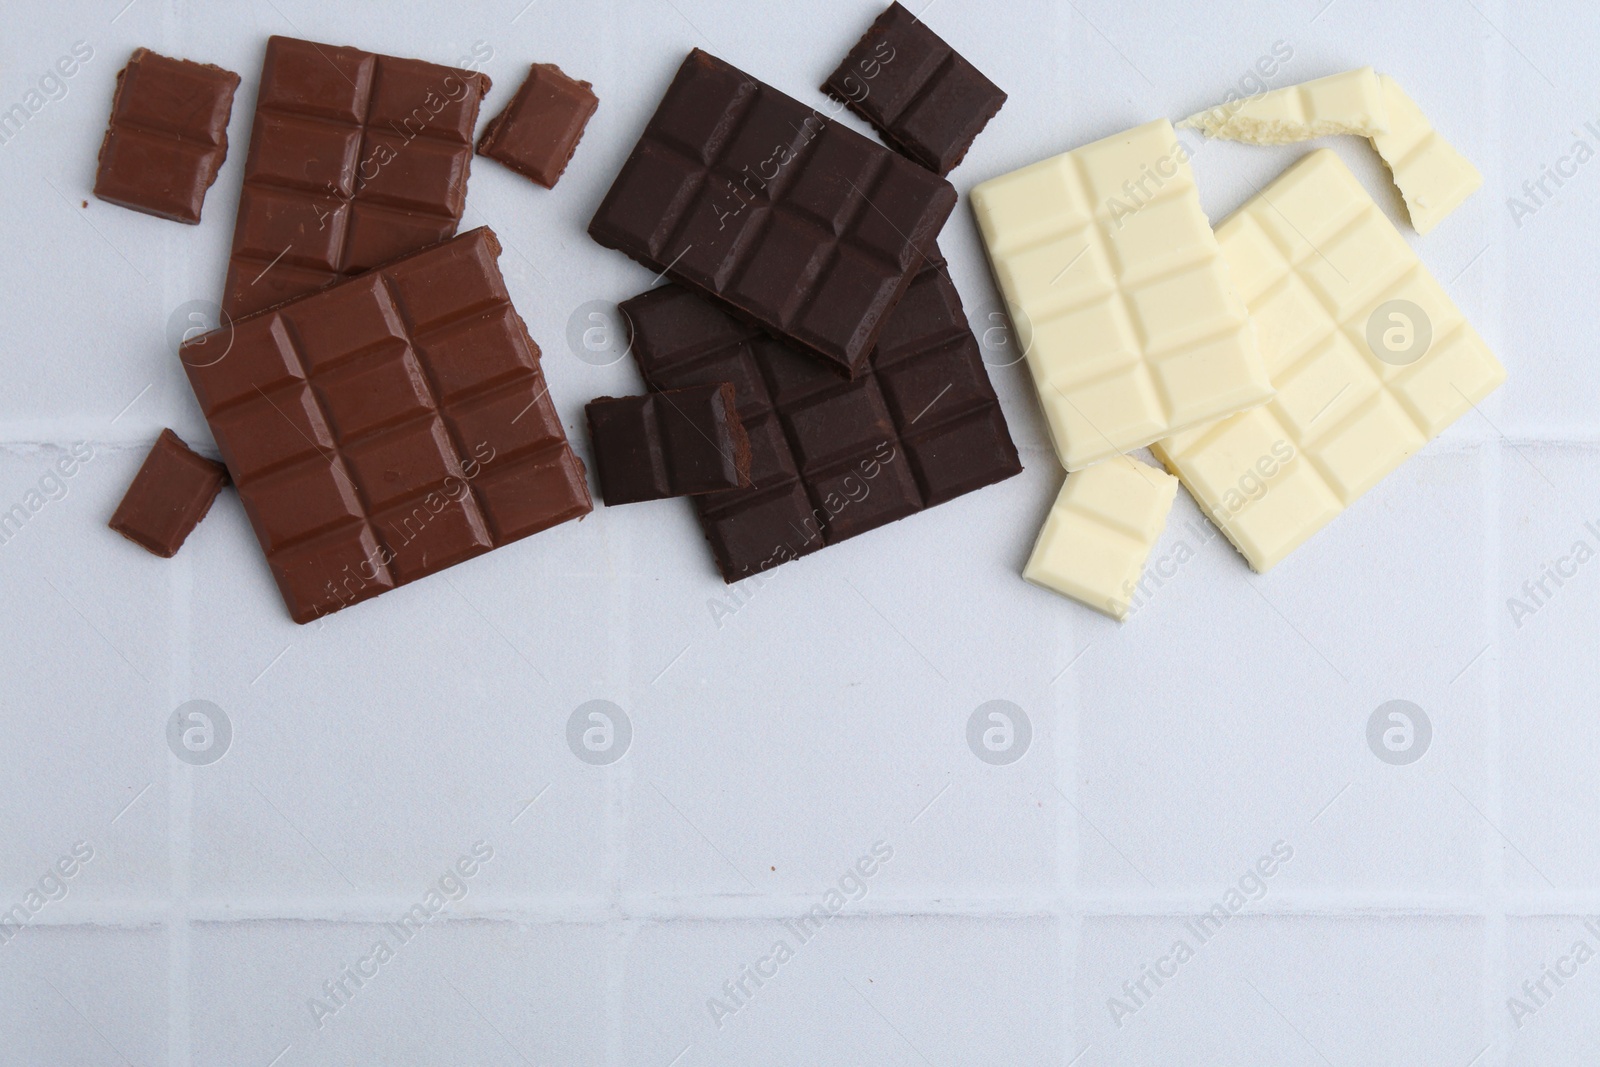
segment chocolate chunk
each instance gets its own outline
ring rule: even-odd
[[[1006,94],[897,1],[884,11],[821,88],[872,124],[892,147],[936,173],[946,175],[960,163],[978,134],[1006,101]]]
[[[110,521],[109,527],[158,556],[171,558],[207,513],[229,475],[224,466],[194,453],[171,429],[163,429]]]
[[[482,227],[290,303],[233,321],[230,347],[219,331],[190,340],[180,350],[187,374],[293,618],[303,623],[589,512],[592,506],[582,465],[569,446],[539,365],[540,353],[509,300],[498,265],[499,241]]]
[[[885,321],[925,259],[957,198],[948,182],[697,48],[686,59],[591,223],[588,232],[599,243],[622,252],[848,374],[862,369]]]
[[[588,403],[586,410],[602,496],[608,506],[685,495],[693,495],[750,486],[750,444],[734,407],[735,390],[732,383],[712,383],[622,398],[602,397]]]
[[[1009,477],[1022,467],[957,294],[940,258],[924,266],[885,328],[864,372],[852,381],[730,316],[684,288],[669,284],[636,297],[622,305],[634,329],[631,349],[650,387],[661,391],[709,382],[733,382],[737,411],[750,439],[752,486],[693,498],[721,574],[730,583]]]
[[[534,64],[526,80],[506,109],[488,123],[476,146],[478,154],[498,161],[547,188],[553,188],[569,162],[599,101],[588,82],[571,79],[553,64]]]
[[[169,58],[139,47],[118,74],[110,119],[100,150],[94,193],[100,199],[170,220],[198,224],[207,191],[214,182],[228,151],[227,128],[239,76],[216,66]]]
[[[472,152],[472,133],[482,99],[491,85],[487,76],[429,63],[276,36],[268,40],[223,299],[223,309],[235,318],[319,289],[455,234],[462,212]]]

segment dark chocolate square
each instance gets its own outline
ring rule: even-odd
[[[478,154],[497,160],[546,188],[553,188],[570,161],[588,123],[599,103],[589,82],[572,79],[553,64],[535,64],[507,108],[488,123],[476,146]]]
[[[118,75],[109,124],[101,146],[94,194],[100,199],[160,217],[196,225],[200,220],[205,197],[227,155],[227,127],[239,76],[216,66],[169,58],[139,47]]]
[[[946,175],[959,164],[980,132],[1006,101],[1006,94],[897,1],[883,12],[824,84],[822,89],[870,122],[893,148],[940,175]]]

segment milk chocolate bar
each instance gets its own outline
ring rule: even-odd
[[[501,247],[492,231],[482,227],[301,299],[234,321],[231,348],[216,333],[192,339],[180,350],[188,376],[293,618],[303,623],[589,512],[592,507],[582,465],[569,446],[539,365],[540,353],[510,302],[496,261]]]
[[[236,318],[321,288],[453,235],[461,217],[472,153],[472,136],[481,101],[491,85],[487,76],[425,62],[276,36],[268,40],[222,304]]]

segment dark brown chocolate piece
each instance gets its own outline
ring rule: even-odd
[[[883,331],[866,371],[851,381],[734,318],[680,286],[661,286],[622,305],[633,326],[632,352],[651,388],[672,389],[705,382],[733,382],[738,414],[751,440],[751,487],[693,498],[721,575],[730,583],[1017,474],[1022,467],[978,349],[942,260],[935,259],[920,272]]]
[[[223,309],[235,318],[319,289],[454,235],[462,213],[472,151],[472,134],[481,102],[491,83],[485,75],[429,63],[276,36],[268,40],[223,299]]]
[[[118,75],[109,124],[100,149],[94,193],[99,199],[171,220],[195,224],[200,221],[204,200],[227,154],[227,130],[234,93],[241,80],[238,75],[216,66],[169,58],[139,47]]]
[[[980,132],[1006,101],[1006,94],[897,1],[884,11],[821,88],[871,123],[891,146],[936,173],[946,175],[959,164]]]
[[[230,347],[215,333],[190,340],[180,351],[185,369],[293,618],[303,623],[589,512],[592,506],[582,465],[569,446],[539,365],[540,353],[510,301],[497,263],[500,245],[491,230],[482,227],[301,299],[234,321]]]
[[[476,146],[478,154],[498,161],[547,188],[553,188],[569,162],[599,102],[589,82],[572,79],[553,64],[534,64],[526,80],[505,110],[488,123]]]
[[[193,452],[172,430],[164,428],[109,522],[109,527],[158,556],[171,558],[207,513],[228,477],[226,468]]]
[[[622,398],[601,397],[587,404],[586,411],[602,496],[607,506],[748,487],[751,455],[749,441],[735,410],[735,387],[725,381]]]
[[[589,226],[589,234],[601,244],[619,250],[848,374],[862,369],[884,323],[918,270],[957,200],[950,183],[697,48],[687,57]]]

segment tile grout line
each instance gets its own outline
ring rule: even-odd
[[[172,878],[168,930],[168,1067],[191,1067],[193,1053],[192,1008],[189,997],[192,950],[189,904],[192,885],[193,826],[193,769],[174,759],[168,759],[164,737],[158,753],[168,764],[172,791],[168,803],[169,820],[168,835]],[[173,651],[163,706],[174,709],[194,676],[194,621],[196,557],[192,550],[169,572],[174,623],[170,640],[182,642]],[[169,298],[175,287],[178,256],[171,254],[178,242],[175,234],[168,232],[161,276],[163,296]],[[164,38],[176,47],[174,21],[178,18],[176,5],[167,5],[163,18]],[[153,729],[161,721],[151,716]]]
[[[1483,1037],[1493,1048],[1502,1032],[1497,1024],[1497,989],[1509,973],[1508,919],[1510,892],[1505,851],[1484,831],[1491,850],[1485,872],[1486,899],[1492,898],[1495,906],[1484,916],[1483,955]],[[1501,540],[1499,518],[1503,510],[1503,442],[1485,447],[1481,459],[1484,483],[1484,610],[1490,644],[1494,644],[1497,618],[1495,591],[1499,585]],[[1484,702],[1485,803],[1496,825],[1503,825],[1502,738],[1499,657],[1497,649],[1484,660],[1480,689]],[[1497,282],[1481,287],[1486,297],[1494,302],[1495,322],[1503,322],[1505,271],[1505,257],[1496,251],[1485,265],[1484,275],[1494,272]],[[1494,99],[1503,99],[1504,79],[1503,53],[1498,49],[1486,52],[1484,83]],[[1503,172],[1503,132],[1497,117],[1488,124],[1488,140],[1496,151],[1484,153]],[[1497,1058],[1503,1063],[1510,1053],[1509,1043]],[[1500,116],[1500,109],[1490,109],[1490,114]]]

